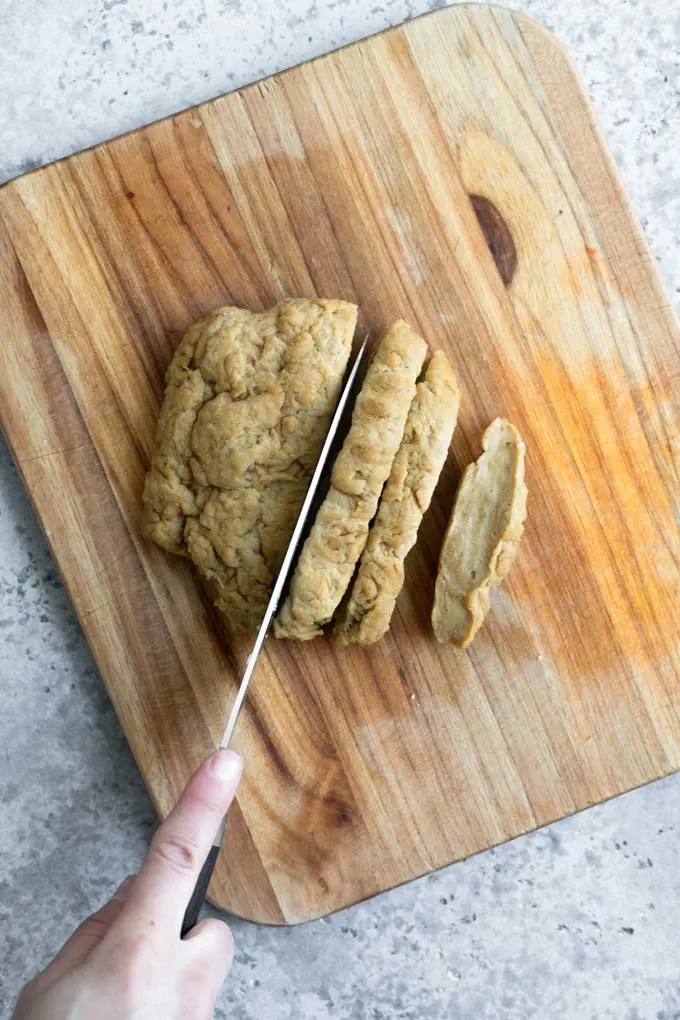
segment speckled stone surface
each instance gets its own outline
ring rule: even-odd
[[[217,1015],[234,1020],[421,1020],[546,1020],[669,1020],[680,1017],[680,779],[675,776],[350,910],[300,929],[276,930],[235,923],[237,959]],[[0,756],[0,1015],[9,1018],[18,988],[47,959],[80,920],[105,900],[124,875],[137,869],[155,822],[152,809],[8,452],[0,444]],[[441,5],[434,0],[17,0],[0,0],[0,180]],[[566,44],[583,76],[675,306],[680,292],[680,9],[676,0],[571,0],[519,0],[513,4],[551,27]]]

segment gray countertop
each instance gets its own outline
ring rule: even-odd
[[[294,929],[266,929],[234,922],[237,959],[216,1016],[235,1020],[436,1018],[588,1020],[669,1020],[680,1017],[680,778],[672,777],[317,923]],[[8,451],[0,441],[0,752],[3,764],[0,780],[0,1014],[9,1017],[18,987],[47,959],[80,920],[105,900],[124,875],[137,870],[155,823],[152,808]],[[440,5],[436,0],[71,0],[0,0],[0,181]],[[552,28],[569,49],[589,91],[672,300],[680,295],[680,9],[676,0],[518,0],[514,5]]]

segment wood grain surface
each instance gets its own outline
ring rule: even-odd
[[[680,353],[677,327],[573,69],[554,38],[523,16],[488,8],[455,6],[13,181],[0,191],[0,405],[4,430],[43,524],[137,761],[161,816],[171,808],[190,773],[218,740],[246,649],[225,642],[189,566],[140,538],[140,500],[166,368],[177,338],[190,322],[220,304],[265,308],[284,296],[332,296],[357,301],[372,332],[402,316],[452,357],[464,394],[450,460],[407,566],[407,581],[388,638],[368,650],[269,641],[236,739],[248,767],[210,895],[218,905],[259,922],[291,923],[317,917],[680,768],[680,692],[678,412]],[[434,643],[429,621],[437,556],[460,467],[477,455],[482,431],[497,414],[514,420],[527,442],[530,513],[521,555],[481,634],[467,653]]]

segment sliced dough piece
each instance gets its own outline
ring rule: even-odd
[[[525,446],[517,429],[506,420],[496,419],[485,431],[482,442],[483,452],[477,461],[466,468],[456,496],[452,516],[444,539],[436,582],[432,621],[435,635],[440,642],[452,642],[462,648],[469,646],[489,610],[491,588],[498,585],[507,574],[515,558],[525,522],[527,491],[524,480]]]
[[[276,575],[337,402],[357,320],[357,306],[338,300],[289,300],[262,314],[232,307],[219,309],[187,330],[168,369],[154,452],[144,491],[143,533],[168,551],[190,557],[207,580],[217,607],[224,613],[233,631],[253,631],[267,604],[270,583]]]
[[[427,345],[404,321],[391,325],[379,341],[354,408],[350,429],[333,467],[331,484],[300,555],[291,583],[289,594],[275,622],[275,633],[279,637],[309,640],[321,633],[321,629],[332,617],[348,587],[358,559],[365,545],[370,522],[375,514],[381,491],[388,477],[403,435],[409,409],[416,390],[416,382],[427,353]]]
[[[404,560],[416,541],[417,533],[446,459],[458,415],[460,395],[455,374],[444,352],[437,350],[428,364],[424,379],[419,383],[408,416],[403,438],[382,496],[377,516],[371,528],[351,595],[334,632],[342,644],[368,645],[377,641],[387,632],[396,602],[404,582]]]

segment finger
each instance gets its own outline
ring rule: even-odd
[[[136,876],[129,876],[116,891],[111,899],[95,913],[85,920],[67,941],[46,969],[41,976],[41,985],[51,984],[67,972],[83,962],[103,939],[113,923],[121,913],[131,893]]]
[[[216,998],[230,971],[234,955],[234,941],[231,931],[225,922],[215,919],[204,919],[197,924],[183,940],[187,947],[187,953],[193,954],[210,984]]]
[[[145,861],[137,877],[133,894],[121,921],[140,917],[178,930],[200,871],[224,816],[235,795],[242,772],[242,759],[232,751],[219,750],[204,762],[193,776],[174,809],[159,828],[154,836]]]

